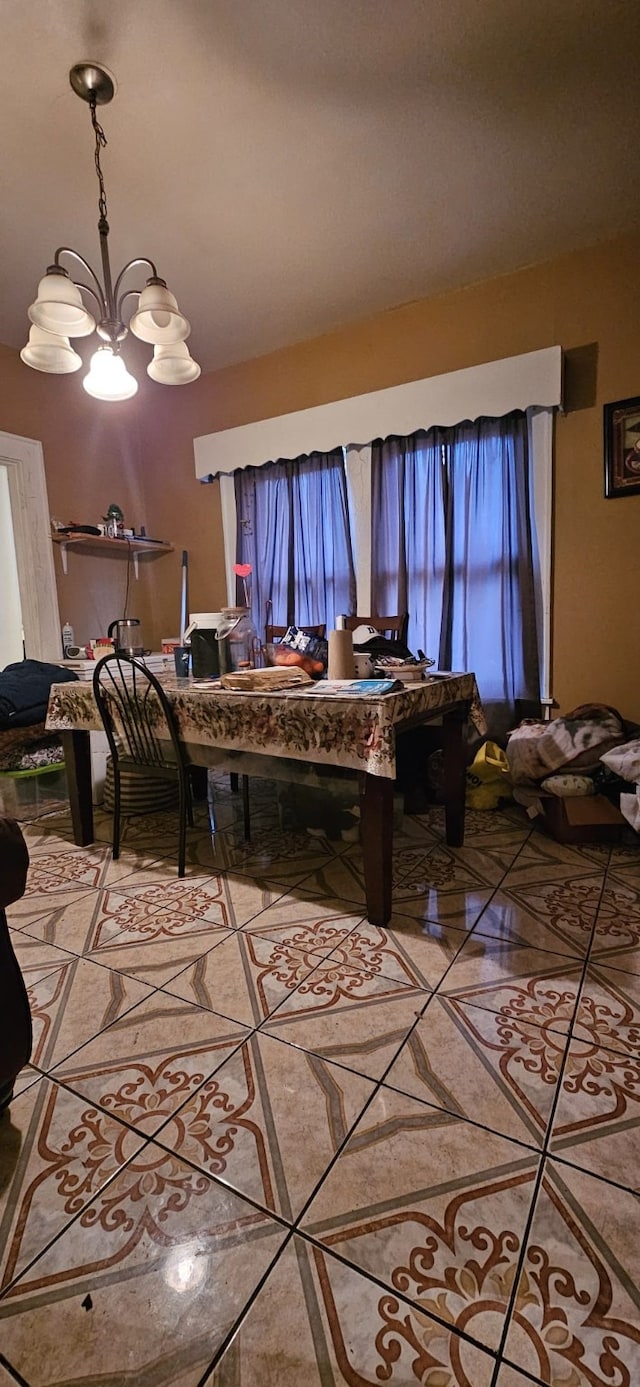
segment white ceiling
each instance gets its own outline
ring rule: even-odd
[[[100,113],[109,142],[103,158],[109,208],[113,268],[142,253],[154,259],[193,325],[190,349],[206,369],[245,359],[395,305],[504,272],[626,229],[640,222],[640,4],[635,0],[107,0],[2,0],[0,8],[0,265],[0,341],[19,347],[26,338],[26,308],[57,245],[70,243],[98,268],[97,193],[88,109],[70,92],[68,69],[87,56],[106,64],[118,78],[117,99]]]

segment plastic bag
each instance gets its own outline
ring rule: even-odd
[[[501,801],[512,798],[510,783],[508,779],[509,765],[505,752],[494,741],[486,741],[479,749],[466,774],[466,805],[472,809],[495,809]]]
[[[313,678],[319,678],[326,670],[328,662],[328,643],[326,639],[307,632],[295,626],[289,626],[285,634],[280,642],[267,647],[269,662],[278,665],[297,665]]]

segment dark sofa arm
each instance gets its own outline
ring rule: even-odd
[[[29,1060],[32,1046],[32,1031],[30,1011],[25,985],[14,953],[4,908],[20,898],[25,893],[29,856],[27,846],[19,825],[12,819],[0,815],[0,1117],[6,1110],[11,1100],[15,1078]]]
[[[25,891],[29,857],[27,846],[19,825],[11,818],[0,816],[0,909],[4,908],[23,896]]]

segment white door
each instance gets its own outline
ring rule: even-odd
[[[0,606],[0,669],[23,658],[23,639],[22,612],[13,524],[8,468],[5,464],[0,464],[0,591],[2,595]]]
[[[0,432],[0,668],[24,657],[50,662],[60,658],[60,625],[42,445],[38,441]]]

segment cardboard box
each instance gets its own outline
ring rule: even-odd
[[[627,824],[619,809],[603,795],[563,798],[544,794],[540,799],[542,811],[536,822],[543,827],[558,841],[570,844],[577,844],[593,842],[614,842],[619,840]]]

